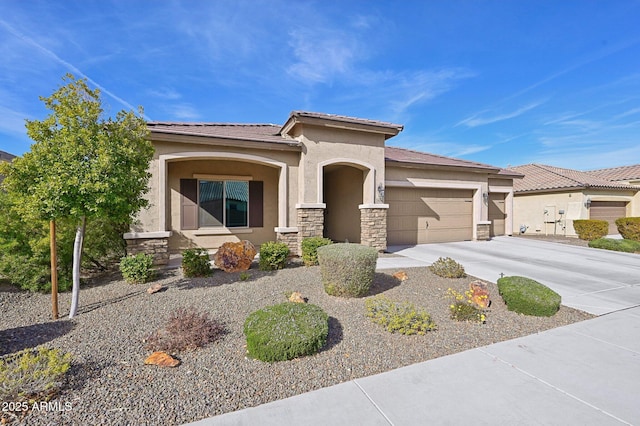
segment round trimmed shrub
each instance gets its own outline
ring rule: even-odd
[[[328,315],[318,306],[311,304],[285,302],[261,309],[250,314],[244,324],[244,333],[246,337],[248,353],[250,357],[267,362],[282,361],[316,353],[325,345],[328,333]]]
[[[608,233],[609,229],[609,224],[606,220],[588,219],[583,219],[579,220],[573,220],[573,225],[575,230],[577,234],[580,239],[590,241],[598,239],[605,237]]]
[[[334,243],[330,239],[326,238],[318,237],[309,237],[303,239],[301,244],[302,256],[305,266],[313,266],[318,265],[317,250],[320,247]]]
[[[212,273],[208,251],[200,248],[185,249],[182,254],[182,261],[181,265],[183,270],[184,277],[206,277],[211,275]]]
[[[546,286],[534,280],[528,278],[515,276],[500,278],[497,282],[499,293],[503,299],[507,306],[508,310],[531,316],[553,316],[559,309],[561,301],[561,296]]]
[[[374,278],[378,253],[375,248],[349,243],[340,243],[323,246],[317,248],[318,261],[321,268],[321,275],[325,291],[328,295],[347,297],[361,297],[367,295]]]
[[[463,266],[450,257],[444,258],[440,257],[431,265],[428,268],[431,272],[441,277],[448,278],[462,278],[467,277]]]
[[[120,260],[119,268],[126,282],[132,284],[138,283],[142,284],[150,281],[155,277],[155,273],[153,266],[154,259],[153,255],[143,253],[139,253],[136,255],[132,255],[124,257]]]

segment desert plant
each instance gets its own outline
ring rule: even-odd
[[[283,242],[274,242],[272,241],[264,243],[260,246],[259,265],[259,269],[267,271],[276,270],[284,268],[289,252],[288,246]]]
[[[627,239],[616,239],[603,238],[595,240],[589,242],[589,247],[609,250],[616,251],[632,253],[640,253],[640,241],[631,240]]]
[[[322,246],[317,249],[318,260],[321,268],[322,283],[327,294],[335,296],[352,297],[361,297],[367,294],[373,282],[378,254],[376,248],[366,247],[358,244],[340,243]]]
[[[463,266],[455,261],[455,260],[449,257],[444,258],[440,257],[433,264],[428,267],[431,272],[441,277],[448,278],[460,278],[467,277]]]
[[[386,330],[392,333],[397,332],[401,334],[408,335],[418,334],[423,335],[428,331],[435,329],[436,325],[431,319],[429,313],[422,309],[418,309],[411,302],[396,303],[382,295],[365,300],[365,307],[368,315],[374,323],[384,326]]]
[[[480,307],[474,300],[472,291],[468,290],[463,294],[449,287],[445,295],[451,300],[449,307],[451,320],[452,319],[459,321],[469,321],[481,323],[486,323],[486,315],[485,310]]]
[[[241,281],[245,281],[248,280],[251,276],[248,272],[244,271],[243,271],[239,274],[239,278]]]
[[[65,373],[69,370],[71,361],[71,354],[58,352],[58,350],[42,347],[38,349],[29,348],[13,354],[0,358],[0,401],[12,401],[37,400],[46,398],[57,390]]]
[[[212,272],[209,256],[207,250],[200,248],[185,249],[182,254],[182,263],[183,275],[186,277],[203,277],[210,276]]]
[[[131,283],[145,283],[152,280],[155,276],[155,271],[153,268],[153,263],[154,259],[153,255],[142,253],[140,253],[134,256],[127,256],[122,258],[120,262],[119,268],[126,282]]]
[[[306,266],[311,266],[318,265],[317,248],[327,245],[332,244],[331,240],[327,238],[317,237],[309,237],[303,239],[301,244],[302,256],[303,261]]]
[[[609,223],[604,220],[588,219],[584,219],[580,220],[574,220],[573,223],[574,228],[580,239],[589,241],[601,238],[608,234],[609,227]]]
[[[623,217],[625,218],[620,218],[615,221],[618,231],[624,239],[629,240],[640,241],[640,217]]]
[[[328,315],[317,305],[285,302],[261,309],[250,314],[244,324],[244,333],[246,337],[248,355],[253,358],[268,362],[287,360],[316,353],[325,345],[328,333]]]
[[[499,292],[507,306],[508,310],[517,312],[522,314],[536,316],[553,316],[559,309],[561,301],[561,296],[546,286],[531,279],[517,276],[499,278],[497,282]]]
[[[199,312],[192,306],[185,308],[179,308],[170,314],[165,327],[152,333],[146,340],[146,347],[148,350],[173,352],[196,349],[205,346],[219,338],[226,331],[222,324],[215,320],[210,319],[206,312]]]

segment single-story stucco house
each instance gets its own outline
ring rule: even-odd
[[[15,155],[13,155],[4,151],[0,150],[0,161],[9,162],[11,162],[15,157]],[[4,178],[1,174],[0,177],[0,184],[3,180]]]
[[[267,241],[283,241],[298,255],[303,237],[324,236],[336,241],[356,242],[383,250],[389,245],[411,245],[421,243],[488,239],[490,235],[512,235],[513,180],[521,175],[484,164],[388,146],[385,142],[403,130],[402,125],[372,120],[295,110],[283,125],[257,124],[148,122],[148,126],[155,153],[150,166],[150,207],[139,214],[138,221],[126,236],[130,252],[153,250],[160,258],[189,247],[216,248],[226,241],[248,240],[257,246]]]
[[[615,220],[621,217],[640,216],[640,165],[586,172],[538,164],[530,164],[509,168],[522,174],[525,178],[514,181],[514,222],[520,229],[521,233],[533,234],[577,236],[573,226],[573,219],[599,219],[609,221],[609,234],[618,234]]]

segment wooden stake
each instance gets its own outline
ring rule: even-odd
[[[50,246],[51,268],[51,280],[52,302],[52,311],[53,319],[56,320],[58,319],[58,293],[57,270],[57,262],[56,239],[56,235],[55,220],[50,220]]]

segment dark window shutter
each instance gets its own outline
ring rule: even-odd
[[[180,215],[181,225],[181,229],[186,230],[198,229],[198,203],[197,199],[198,183],[198,179],[180,179],[181,207]]]
[[[249,227],[263,227],[263,181],[249,181]]]

